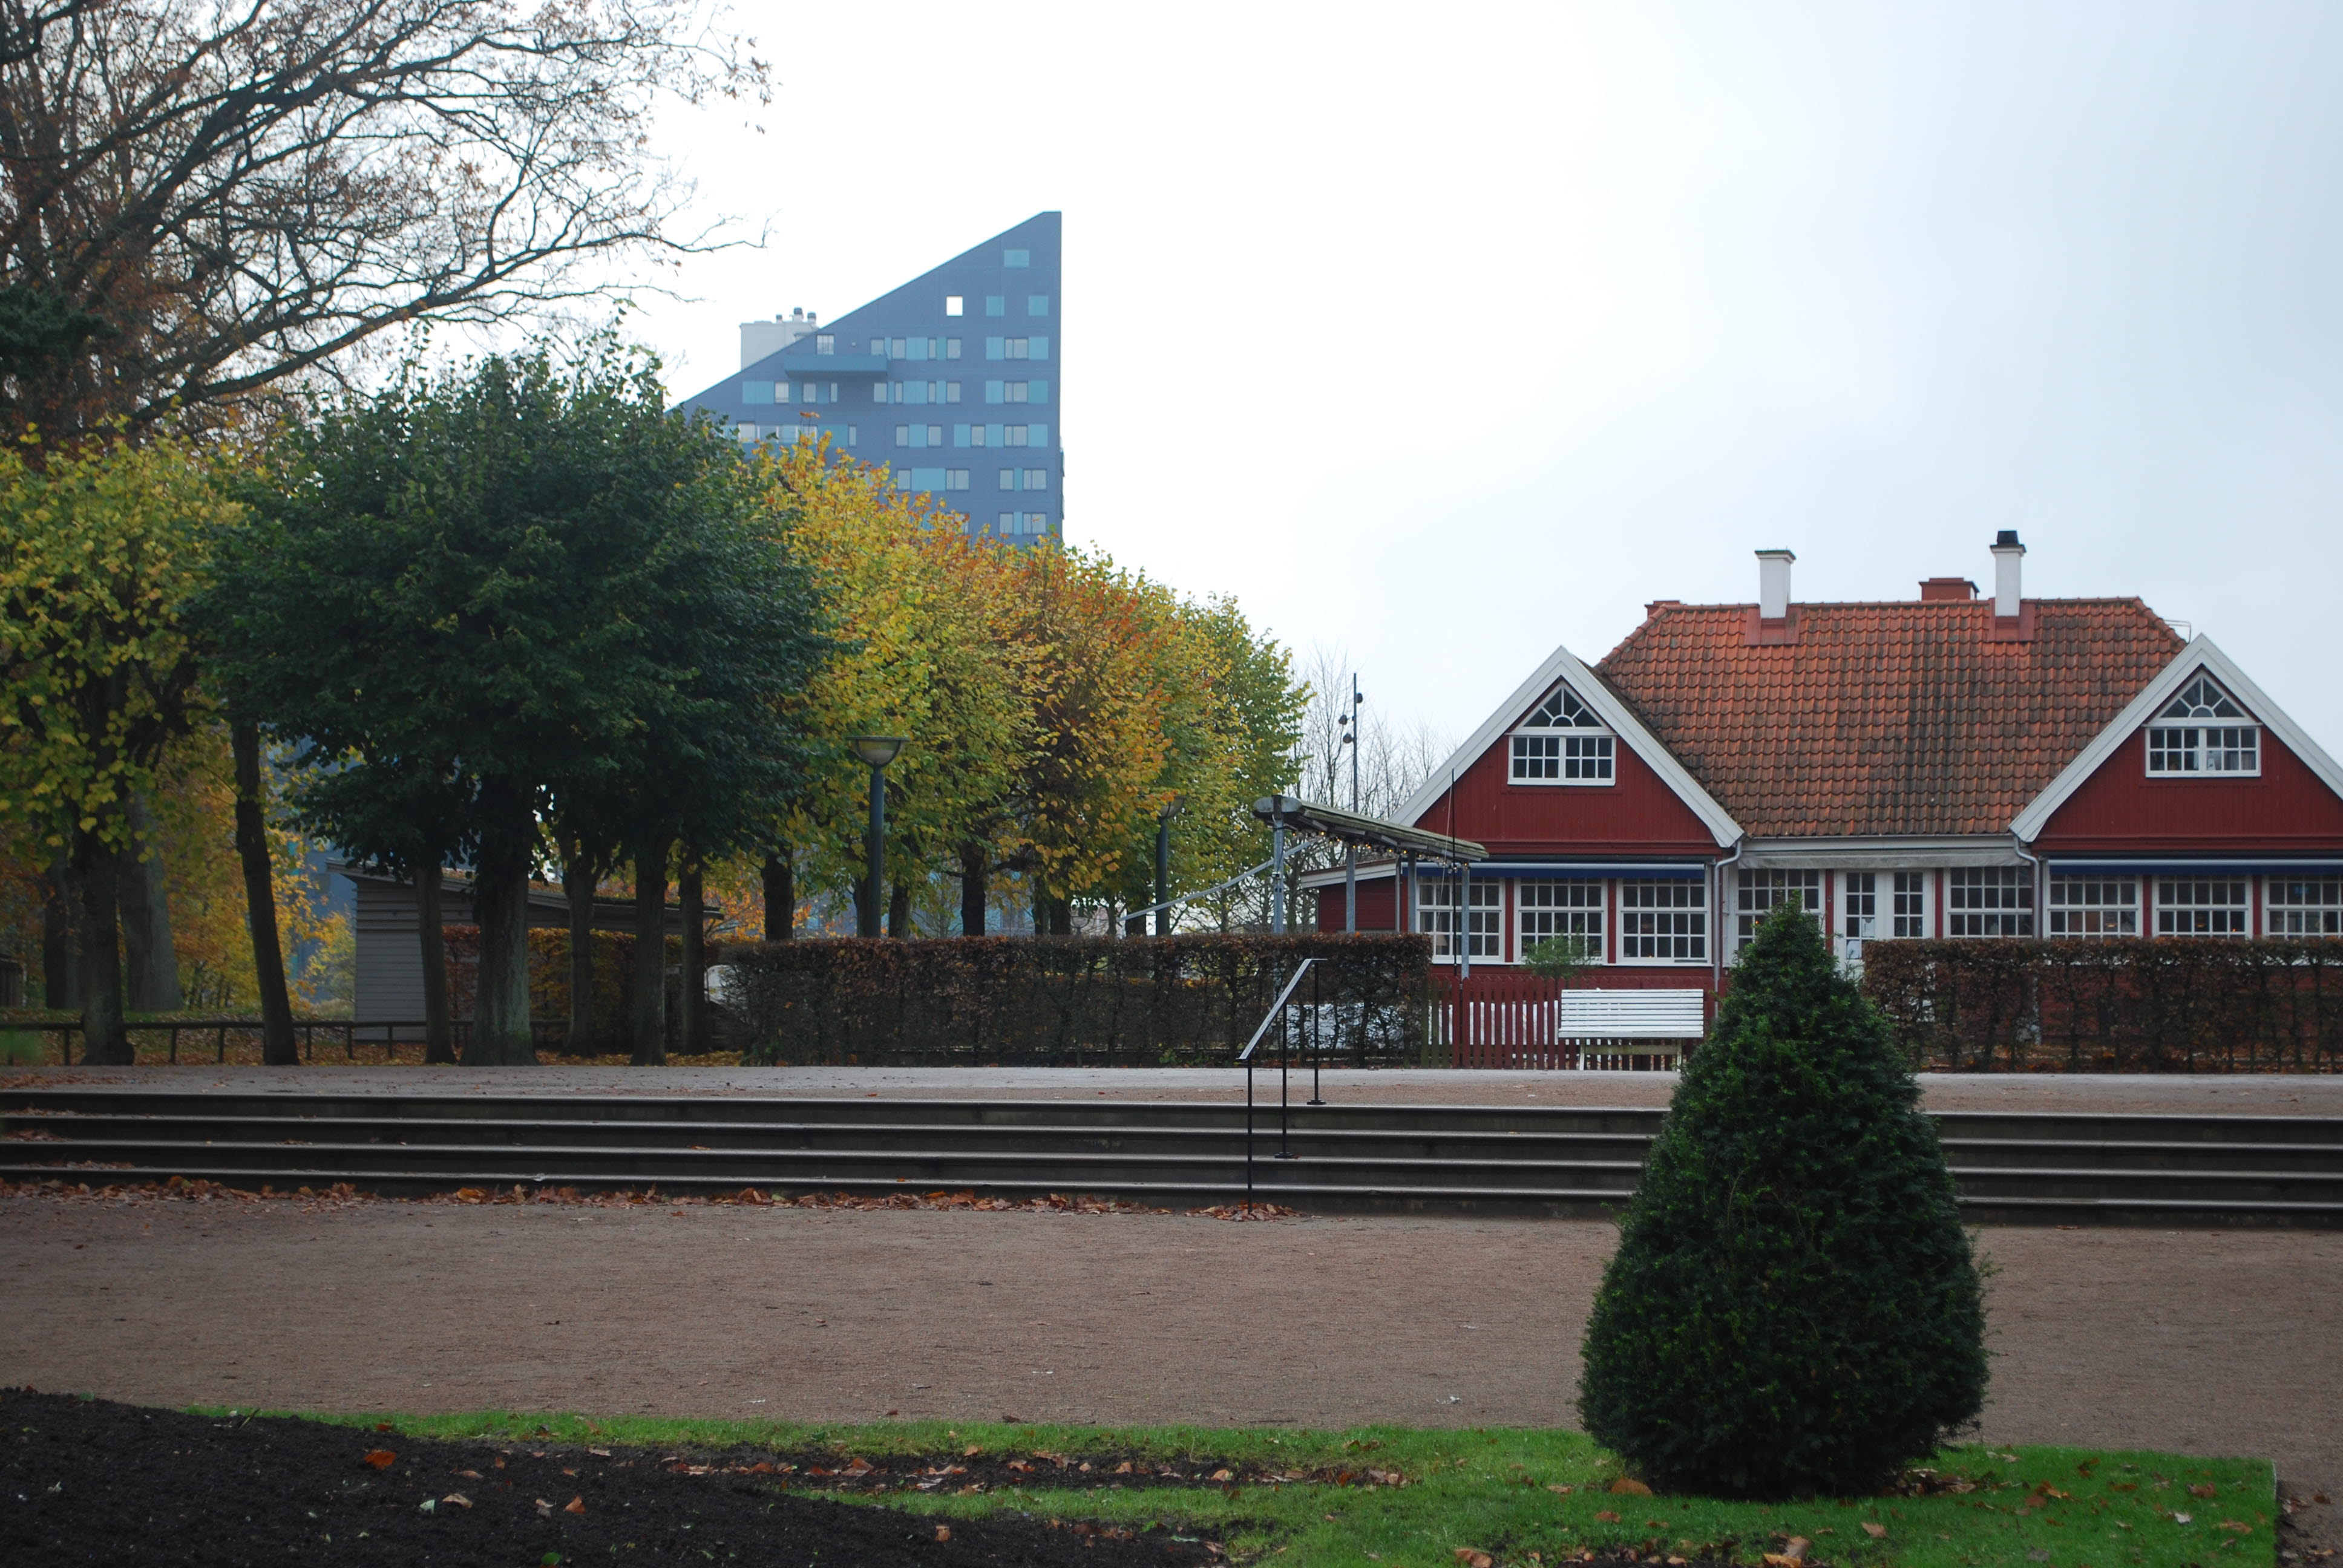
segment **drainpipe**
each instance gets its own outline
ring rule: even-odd
[[[2030,911],[2037,938],[2046,937],[2046,911],[2043,861],[2027,849],[2024,842],[2013,833],[2013,849],[2030,869],[2033,895]]]
[[[1723,958],[1726,937],[1725,914],[1723,898],[1725,869],[1738,862],[1745,849],[1746,837],[1745,833],[1735,842],[1732,854],[1724,859],[1713,863],[1714,894],[1712,902],[1715,914],[1716,940],[1713,951],[1713,977],[1712,996],[1721,999]]]

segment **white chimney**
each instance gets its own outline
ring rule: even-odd
[[[1999,530],[1991,552],[1995,559],[1995,578],[1994,612],[1996,618],[2013,618],[2020,615],[2022,598],[2021,582],[2022,558],[2026,551],[2015,530]]]
[[[1786,618],[1791,594],[1791,567],[1795,558],[1789,549],[1762,549],[1755,552],[1760,567],[1760,613],[1763,619],[1779,620]]]
[[[816,329],[817,315],[798,308],[786,317],[778,316],[771,320],[740,323],[740,368],[745,370],[757,362],[782,350]]]

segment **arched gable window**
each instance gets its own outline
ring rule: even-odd
[[[2217,774],[2254,776],[2259,773],[2258,728],[2245,710],[2207,676],[2199,673],[2161,710],[2148,727],[2147,772],[2154,777]]]
[[[1597,716],[1565,686],[1559,686],[1526,718],[1511,737],[1511,782],[1530,784],[1609,785],[1614,780],[1615,739]]]

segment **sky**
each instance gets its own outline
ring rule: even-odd
[[[697,185],[689,215],[762,243],[685,259],[628,320],[682,397],[738,368],[738,323],[800,307],[833,317],[1044,208],[1066,214],[1062,337],[1067,538],[1194,595],[1227,594],[1290,647],[1348,650],[1381,717],[1463,737],[1559,642],[1591,662],[1634,627],[1647,600],[1753,601],[1758,548],[1793,548],[1796,599],[1910,599],[1924,576],[1966,575],[1989,591],[1995,531],[2019,530],[2028,597],[2131,596],[2216,641],[2332,754],[2343,746],[2343,6],[2267,4],[1704,5],[990,6],[893,0],[888,6],[738,5],[732,19],[774,63],[774,103],[669,113],[657,149]]]

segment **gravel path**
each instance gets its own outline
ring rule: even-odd
[[[290,1070],[191,1066],[106,1070],[45,1068],[9,1075],[11,1085],[119,1084],[203,1091],[731,1094],[896,1098],[1219,1100],[1242,1103],[1243,1073],[1225,1069],[880,1068],[558,1067],[487,1069],[319,1065]],[[1935,1110],[2343,1116],[2343,1076],[1930,1075],[1921,1076],[1926,1105]],[[1325,1097],[1335,1103],[1548,1104],[1597,1106],[1664,1106],[1673,1093],[1677,1075],[1659,1072],[1510,1072],[1403,1070],[1331,1070],[1323,1075]],[[1279,1080],[1272,1070],[1257,1075],[1256,1094],[1274,1103]],[[1296,1102],[1309,1098],[1308,1075],[1297,1070],[1291,1091]]]
[[[1603,1223],[1372,1217],[1239,1224],[1191,1216],[367,1203],[306,1210],[294,1202],[128,1202],[18,1198],[0,1201],[0,1382],[155,1403],[412,1412],[490,1407],[850,1421],[900,1415],[1114,1422],[1523,1424],[1568,1422],[1579,1333],[1614,1233]],[[1996,1366],[1987,1438],[2272,1455],[2293,1488],[2343,1491],[2343,1236],[2309,1233],[1987,1230]],[[2311,1528],[2331,1535],[2331,1510],[2318,1509]]]

